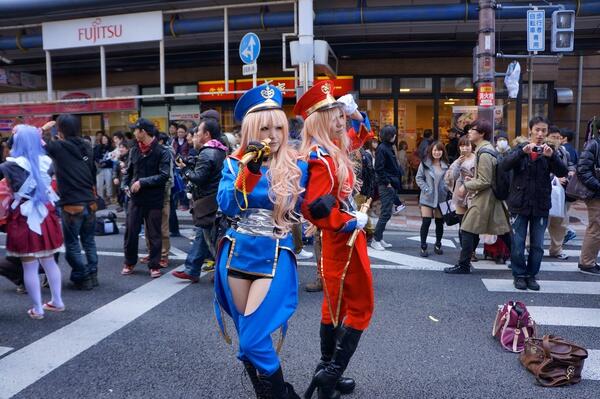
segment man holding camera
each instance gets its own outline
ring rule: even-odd
[[[529,121],[529,140],[518,145],[503,159],[501,166],[506,171],[513,170],[513,176],[509,197],[507,201],[510,212],[514,219],[512,224],[513,234],[511,253],[511,266],[513,274],[515,288],[522,290],[530,289],[537,291],[540,287],[535,278],[540,268],[544,250],[543,245],[544,235],[548,222],[549,211],[551,207],[551,174],[559,178],[565,177],[568,172],[567,166],[560,160],[555,150],[546,141],[550,122],[545,117],[537,116]],[[524,259],[525,245],[528,228],[530,233],[530,245],[528,259]]]
[[[176,162],[178,167],[183,170],[183,176],[192,184],[193,208],[193,218],[196,229],[196,234],[193,245],[185,261],[185,270],[173,272],[174,277],[189,280],[195,283],[199,281],[200,271],[203,263],[211,254],[215,256],[215,250],[211,238],[218,206],[216,197],[221,176],[221,172],[228,148],[219,140],[221,133],[219,124],[215,119],[207,118],[201,122],[193,138],[194,146],[199,152],[194,165],[188,165],[179,159]]]

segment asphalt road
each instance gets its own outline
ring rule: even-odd
[[[384,253],[372,253],[376,306],[374,316],[346,373],[357,380],[357,389],[351,398],[597,398],[600,391],[600,351],[592,351],[585,370],[586,379],[576,386],[554,389],[535,386],[532,376],[519,364],[517,355],[504,351],[490,335],[497,306],[509,300],[521,300],[538,312],[533,314],[540,324],[540,334],[549,333],[563,336],[592,350],[600,348],[600,279],[573,271],[576,257],[560,263],[545,257],[544,269],[539,275],[543,292],[498,292],[510,278],[509,269],[502,267],[495,271],[491,262],[478,262],[476,272],[466,276],[448,276],[438,270],[457,258],[455,233],[447,239],[444,255],[418,258],[417,232],[394,231],[384,238],[395,246]],[[122,240],[121,236],[97,237],[98,249],[106,254],[100,256],[99,287],[87,293],[64,288],[65,313],[49,314],[41,321],[30,320],[25,313],[30,304],[27,296],[15,293],[14,286],[4,278],[0,282],[0,397],[31,398],[252,398],[251,387],[236,356],[235,344],[228,346],[218,333],[213,313],[210,275],[203,278],[199,284],[186,284],[167,275],[152,281],[144,266],[139,264],[133,276],[120,276]],[[300,291],[299,307],[291,321],[281,355],[285,377],[301,393],[307,387],[319,356],[318,330],[321,294]],[[315,274],[314,262],[302,261],[298,269],[301,284],[311,281]],[[175,254],[181,256],[191,245],[187,238],[172,239]],[[68,264],[61,258],[64,282],[68,280]],[[173,259],[169,271],[184,262]],[[577,243],[567,248],[576,253],[579,247]],[[49,291],[44,289],[44,299],[49,299]]]

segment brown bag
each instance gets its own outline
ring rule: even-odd
[[[537,382],[542,386],[547,387],[555,387],[575,384],[581,381],[581,373],[584,365],[584,361],[588,356],[587,350],[576,344],[557,336],[549,335],[544,335],[543,339],[535,338],[529,338],[525,343],[525,350],[519,355],[519,359],[523,366],[527,368],[536,378]]]
[[[209,227],[215,222],[218,206],[216,198],[216,194],[213,194],[193,201],[193,221],[195,226],[200,227]]]

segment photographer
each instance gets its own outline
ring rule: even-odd
[[[549,211],[551,207],[551,173],[560,178],[565,177],[568,172],[567,167],[559,158],[555,150],[545,142],[550,122],[545,117],[535,116],[529,123],[529,141],[520,144],[512,150],[502,161],[501,166],[506,171],[513,171],[513,179],[511,184],[509,197],[507,201],[510,213],[515,217],[512,226],[514,231],[511,252],[511,266],[513,274],[515,288],[522,290],[530,289],[537,291],[540,287],[535,278],[540,268],[544,252],[543,245],[544,235],[548,222]],[[529,227],[530,234],[530,246],[528,260],[524,256],[526,236]]]
[[[220,127],[217,121],[213,119],[206,119],[201,122],[194,136],[193,142],[198,154],[191,168],[189,162],[184,162],[180,159],[176,160],[177,166],[182,169],[184,178],[192,184],[193,208],[193,218],[196,229],[196,234],[193,245],[185,261],[185,270],[172,272],[174,276],[194,282],[198,282],[201,268],[204,260],[215,253],[215,249],[211,239],[218,207],[216,196],[221,176],[221,172],[228,149],[219,139],[221,135]]]

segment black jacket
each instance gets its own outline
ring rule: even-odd
[[[581,153],[577,167],[577,173],[579,178],[584,185],[595,193],[594,198],[600,198],[600,174],[594,172],[596,168],[600,169],[600,138],[596,138],[589,142]]]
[[[360,194],[368,198],[373,198],[375,191],[375,174],[372,154],[364,148],[360,148],[361,160],[362,167],[361,168],[361,179],[362,183],[360,191]]]
[[[392,142],[381,142],[376,150],[375,159],[375,169],[377,184],[385,186],[389,184],[397,190],[402,190],[401,179],[403,172],[398,162]]]
[[[193,183],[194,187],[192,194],[194,200],[216,194],[218,190],[224,160],[227,155],[226,151],[220,148],[204,146],[200,149],[195,161],[195,165],[193,169],[188,169],[184,171],[184,176]]]
[[[544,217],[548,217],[549,211],[551,207],[551,173],[558,177],[565,177],[568,173],[567,167],[559,158],[555,151],[549,158],[540,153],[534,162],[530,156],[523,151],[523,147],[529,143],[522,143],[509,152],[501,161],[501,167],[506,171],[513,171],[513,176],[510,189],[509,197],[507,201],[510,213],[527,216]]]
[[[110,146],[101,144],[97,144],[94,148],[94,159],[97,164],[99,168],[104,169],[113,168],[113,163],[107,154],[111,152]]]
[[[150,151],[144,156],[137,144],[130,149],[128,161],[122,184],[122,188],[130,188],[135,181],[139,181],[141,186],[139,191],[131,194],[132,202],[138,206],[151,209],[161,209],[163,205],[165,186],[170,176],[170,170],[171,158],[169,150],[158,144],[156,138],[151,145]]]
[[[45,148],[49,156],[53,159],[54,171],[55,171],[60,205],[68,205],[88,203],[95,200],[94,189],[96,181],[96,167],[94,162],[92,146],[88,142],[80,137],[70,137],[63,140],[47,140]]]

